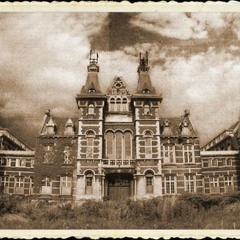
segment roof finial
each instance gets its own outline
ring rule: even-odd
[[[98,53],[96,53],[94,58],[93,53],[93,52],[94,51],[90,50],[89,61],[88,71],[91,72],[99,72],[98,60],[99,56]]]
[[[138,73],[140,73],[140,71],[143,72],[148,72],[149,68],[148,63],[148,53],[146,50],[145,56],[142,57],[142,53],[140,51],[140,61],[138,69]]]

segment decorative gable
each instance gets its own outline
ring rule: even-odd
[[[112,82],[107,92],[107,95],[115,95],[113,96],[120,95],[118,96],[126,95],[130,95],[129,92],[129,91],[125,82],[121,77],[115,77]]]

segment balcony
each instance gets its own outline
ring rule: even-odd
[[[102,167],[112,167],[114,168],[121,167],[125,168],[124,167],[128,168],[130,167],[134,167],[135,162],[136,161],[131,159],[125,160],[127,159],[121,160],[105,159],[103,159],[102,162]]]

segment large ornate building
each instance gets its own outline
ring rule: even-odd
[[[76,200],[87,199],[125,199],[130,197],[134,199],[150,198],[164,195],[188,192],[203,192],[200,152],[199,140],[189,120],[189,111],[185,111],[182,117],[174,118],[162,118],[159,114],[159,109],[162,99],[153,86],[149,74],[147,52],[145,56],[140,56],[140,62],[138,68],[138,84],[134,94],[130,93],[126,83],[121,77],[115,77],[105,94],[100,90],[101,81],[98,77],[99,67],[97,58],[90,57],[90,63],[88,67],[88,74],[85,84],[76,98],[79,114],[77,118],[66,119],[53,117],[48,110],[40,135],[37,140],[35,161],[34,190],[36,194],[66,197],[71,197]]]
[[[202,148],[200,153],[199,139],[191,123],[189,110],[185,110],[182,116],[174,118],[163,118],[159,113],[162,97],[157,92],[152,84],[149,73],[148,58],[147,54],[141,55],[138,68],[138,83],[134,92],[131,94],[126,83],[121,77],[115,77],[104,94],[99,87],[105,83],[98,78],[99,69],[97,56],[90,55],[87,78],[79,93],[76,97],[78,115],[71,118],[54,117],[50,110],[46,111],[41,131],[36,141],[33,187],[29,190],[28,194],[54,199],[68,198],[75,201],[87,199],[103,200],[101,199],[121,200],[130,198],[134,200],[180,194],[185,192],[213,194],[218,194],[239,190],[239,147],[240,125],[239,121],[230,129],[222,133]],[[25,189],[7,193],[17,193],[26,194],[27,190]],[[35,152],[29,152],[29,159],[33,158]],[[18,186],[17,179],[14,186]]]

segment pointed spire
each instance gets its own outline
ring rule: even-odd
[[[69,118],[65,125],[66,129],[65,127],[65,131],[64,134],[70,136],[74,135],[74,125],[72,119]]]
[[[50,118],[46,125],[47,129],[47,134],[51,135],[54,134],[55,134],[55,125],[53,121],[52,116],[50,116]]]
[[[98,73],[99,72],[98,59],[99,58],[98,53],[94,54],[93,55],[92,49],[90,52],[88,69],[88,73],[86,81],[85,86],[83,86],[81,90],[81,94],[92,94],[97,93],[97,94],[101,93],[99,82]]]
[[[149,68],[150,68],[148,64],[148,52],[146,52],[143,56],[141,52],[140,54],[138,70],[139,77],[137,91],[138,94],[156,94],[156,92],[153,86],[152,85],[151,80],[149,74]]]

